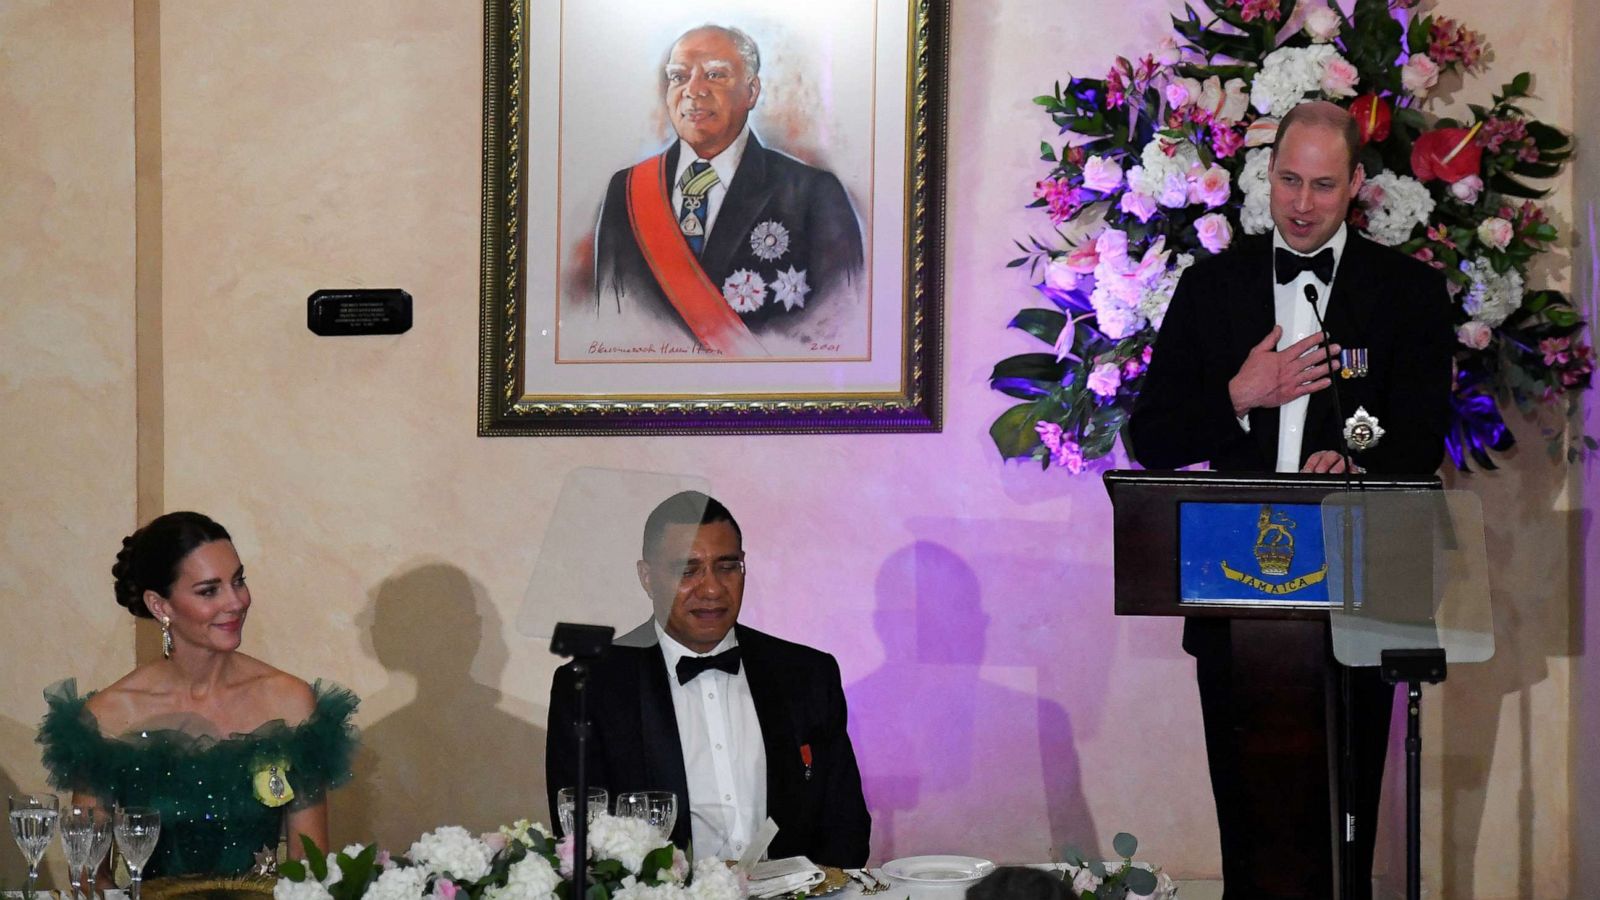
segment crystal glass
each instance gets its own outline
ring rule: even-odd
[[[26,894],[32,896],[38,876],[38,867],[46,849],[53,837],[59,815],[59,800],[55,794],[18,794],[9,796],[9,817],[12,833],[29,867]]]
[[[96,829],[93,833],[90,849],[85,865],[87,873],[87,900],[94,900],[98,873],[107,857],[113,842],[113,836],[110,818],[102,808],[99,813],[106,820],[103,828]]]
[[[563,835],[573,834],[576,787],[566,787],[559,789],[557,797],[557,812]],[[588,788],[588,821],[592,821],[596,815],[607,813],[610,794],[603,788]]]
[[[110,817],[103,808],[91,805],[74,805],[62,813],[59,822],[63,847],[68,866],[68,874],[74,897],[82,896],[83,883],[87,879],[92,886],[93,873],[83,871],[89,866],[92,856],[96,869],[111,839],[111,826]],[[97,840],[101,850],[99,856],[94,856]]]
[[[131,900],[139,900],[142,874],[142,869],[153,853],[159,837],[160,827],[160,813],[154,809],[139,807],[118,808],[115,813],[113,830],[117,846],[128,863],[131,878],[130,887]]]
[[[616,816],[643,820],[652,825],[663,840],[670,840],[677,817],[677,796],[671,791],[642,791],[620,794],[616,800]]]

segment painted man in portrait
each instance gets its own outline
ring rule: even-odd
[[[664,152],[616,173],[610,181],[597,228],[594,289],[600,316],[645,317],[660,334],[694,341],[710,352],[743,357],[778,355],[784,348],[838,343],[842,322],[860,320],[842,313],[843,306],[863,303],[863,245],[858,219],[838,177],[763,145],[750,128],[749,117],[761,95],[760,54],[755,42],[739,29],[708,25],[685,32],[672,44],[663,71],[665,108],[677,138]]]

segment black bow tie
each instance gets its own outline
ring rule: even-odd
[[[1331,284],[1335,262],[1332,248],[1325,248],[1313,256],[1304,256],[1284,248],[1280,247],[1275,249],[1275,262],[1276,280],[1278,284],[1287,284],[1293,281],[1300,273],[1308,271],[1324,284]]]
[[[704,671],[716,669],[732,674],[737,674],[740,667],[740,648],[736,646],[722,653],[710,656],[696,657],[686,656],[679,659],[676,666],[677,677],[680,685],[686,684]]]

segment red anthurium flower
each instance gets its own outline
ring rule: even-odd
[[[1473,139],[1481,125],[1474,125],[1472,129],[1454,128],[1437,129],[1419,136],[1413,147],[1411,162],[1414,173],[1420,181],[1426,182],[1436,178],[1452,184],[1470,175],[1478,174],[1481,164],[1482,149]]]
[[[1366,94],[1359,97],[1352,103],[1350,111],[1358,126],[1361,145],[1376,141],[1381,142],[1390,135],[1392,116],[1392,109],[1386,101],[1374,94]]]

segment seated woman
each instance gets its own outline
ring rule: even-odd
[[[105,805],[153,807],[161,813],[160,841],[144,872],[147,877],[199,873],[230,875],[251,871],[261,850],[274,852],[286,827],[290,855],[302,856],[302,834],[325,848],[328,840],[327,789],[348,780],[357,733],[349,721],[359,701],[349,690],[319,682],[316,687],[238,651],[251,599],[243,568],[226,529],[206,516],[191,512],[173,512],[157,518],[125,539],[113,570],[117,602],[135,616],[156,618],[162,625],[163,658],[141,665],[107,688],[81,697],[70,679],[46,691],[48,707],[38,738],[52,785]]]

